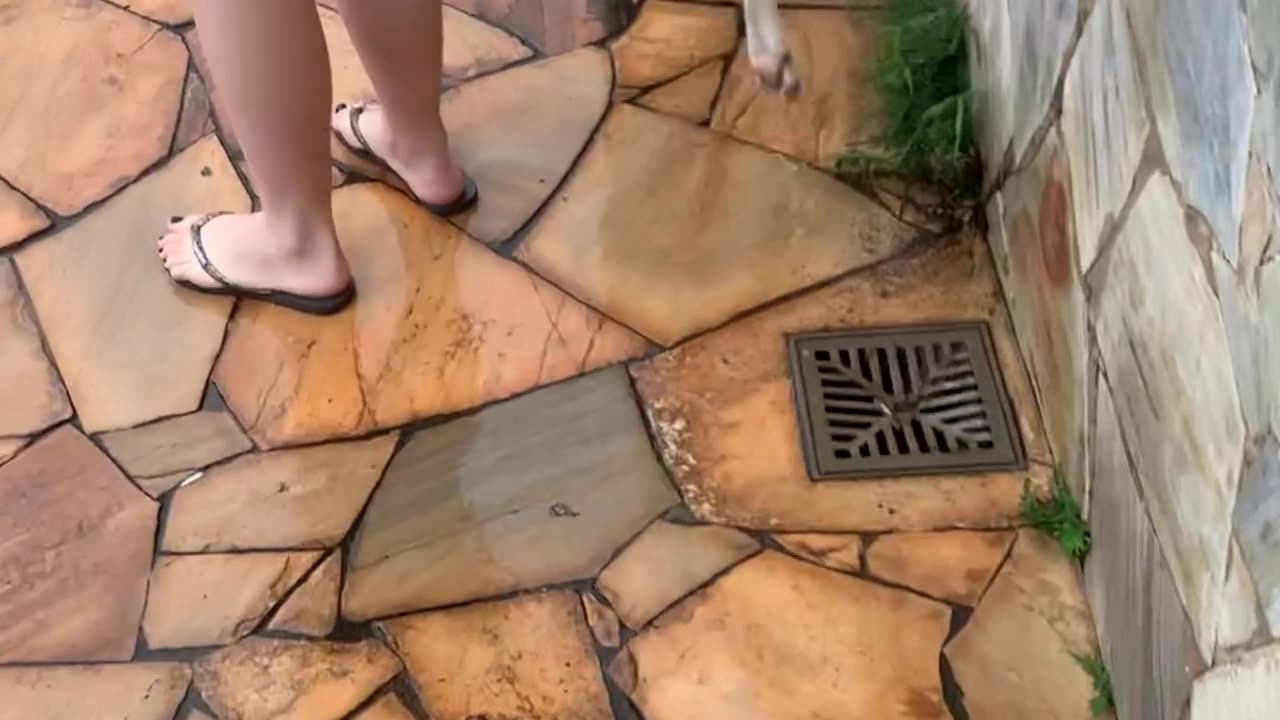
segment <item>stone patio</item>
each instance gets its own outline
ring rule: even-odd
[[[1097,652],[1078,567],[1038,532],[1014,527],[1023,483],[1044,489],[1054,464],[985,239],[974,229],[938,236],[905,219],[888,189],[863,194],[824,172],[834,152],[873,135],[879,121],[864,77],[875,17],[856,0],[809,1],[784,11],[806,93],[792,105],[757,93],[744,62],[739,5],[627,0],[459,0],[446,10],[446,114],[461,159],[480,184],[480,206],[450,224],[430,216],[389,186],[335,174],[334,213],[361,292],[355,306],[326,319],[174,289],[154,256],[153,241],[168,215],[250,207],[254,199],[183,1],[27,0],[0,11],[0,560],[0,720],[852,720],[1086,720],[1092,688],[1069,654]],[[797,331],[944,321],[987,321],[1029,461],[1027,471],[812,482],[804,469],[783,339]],[[335,10],[321,2],[338,102],[371,93]]]

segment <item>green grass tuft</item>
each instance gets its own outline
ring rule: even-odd
[[[950,202],[974,201],[981,189],[981,168],[974,143],[966,49],[965,18],[957,0],[889,0],[881,13],[873,78],[887,126],[875,149],[851,148],[836,161],[836,172],[855,177],[883,174],[903,175],[933,185],[944,193]]]
[[[1090,711],[1094,717],[1100,717],[1115,709],[1114,696],[1110,676],[1103,660],[1097,655],[1092,656],[1072,653],[1072,657],[1081,668],[1090,676],[1094,690],[1094,694],[1090,702]]]
[[[1090,532],[1083,518],[1080,508],[1061,473],[1056,473],[1050,498],[1042,501],[1031,491],[1029,480],[1024,487],[1020,502],[1020,517],[1025,524],[1038,529],[1053,537],[1067,554],[1082,562],[1088,553],[1091,541]]]

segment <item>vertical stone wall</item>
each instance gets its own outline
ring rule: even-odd
[[[1122,720],[1272,719],[1280,706],[1280,290],[1280,6],[1275,0],[968,0],[979,141],[987,168],[989,237],[1058,462],[1089,512],[1096,543],[1085,571]]]

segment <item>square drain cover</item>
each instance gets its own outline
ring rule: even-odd
[[[810,475],[814,480],[839,478],[1024,469],[1023,449],[994,352],[989,330],[985,322],[938,326],[919,326],[792,335],[789,339],[791,374],[795,389],[804,453]]]

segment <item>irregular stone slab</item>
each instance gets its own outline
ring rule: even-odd
[[[0,176],[59,215],[70,216],[119,189],[169,151],[188,59],[181,40],[147,21],[107,3],[55,0],[11,4],[0,32],[0,46],[6,49],[4,68],[0,68],[0,107],[7,108],[3,126],[6,143],[0,155]]]
[[[171,720],[184,697],[191,679],[191,671],[186,665],[175,663],[120,664],[0,668],[0,720],[31,720],[37,707],[41,720],[80,720],[93,717],[127,718],[131,720]]]
[[[4,439],[0,440],[0,464],[4,463],[16,455],[29,442],[24,438],[16,439]]]
[[[1233,541],[1224,588],[1222,611],[1218,624],[1215,661],[1220,662],[1237,649],[1249,646],[1266,634],[1266,626],[1260,606],[1256,586],[1237,542]]]
[[[1226,4],[1202,5],[1195,0],[1165,2],[1139,0],[1127,6],[1165,158],[1188,203],[1206,216],[1219,249],[1234,266],[1240,258],[1240,214],[1250,139],[1249,135],[1255,90],[1239,7]]]
[[[391,188],[369,183],[343,187],[333,193],[337,225],[361,296],[337,317],[315,318],[263,303],[246,303],[236,315],[213,375],[228,405],[259,445],[272,446],[358,434],[424,417],[460,411],[635,356],[645,351],[645,341],[510,261],[500,258]]]
[[[583,593],[582,598],[583,608],[587,622],[595,639],[602,647],[615,648],[620,645],[621,631],[618,617],[610,607],[596,598],[593,594]]]
[[[1033,530],[1020,530],[1009,559],[966,625],[944,650],[962,690],[966,708],[974,718],[1044,718],[1048,720],[1089,720],[1093,688],[1089,677],[1078,665],[1072,654],[1091,656],[1095,653],[1093,633],[1078,570],[1050,537]]]
[[[1065,78],[1061,126],[1069,163],[1074,199],[1072,206],[1078,248],[1079,270],[1082,274],[1092,267],[1105,223],[1119,212],[1129,194],[1150,126],[1144,106],[1143,94],[1124,7],[1119,0],[1099,0],[1086,23]]]
[[[199,471],[181,471],[171,474],[147,478],[139,477],[132,478],[135,484],[153,499],[158,499],[165,493],[194,477],[204,475]]]
[[[940,604],[767,551],[741,564],[710,586],[664,614],[652,627],[631,641],[610,667],[611,674],[648,720],[681,720],[692,717],[716,720],[874,717],[878,720],[940,720],[951,717],[943,703],[937,654],[947,632],[949,612]]]
[[[0,249],[11,246],[44,229],[51,224],[46,214],[23,195],[0,180]]]
[[[319,559],[320,552],[262,553],[161,556],[153,569],[143,625],[143,632],[149,649],[156,649],[226,645],[248,635],[277,603]]]
[[[552,56],[563,54],[606,38],[625,28],[631,13],[630,3],[607,0],[449,0],[449,4],[497,25],[519,36],[545,54]]]
[[[785,294],[846,271],[874,264],[900,251],[913,238],[913,231],[863,196],[825,174],[703,128],[630,105],[615,105],[576,170],[521,243],[518,254],[559,286],[661,344],[668,345]]]
[[[757,551],[760,547],[750,536],[730,528],[708,525],[680,525],[658,520],[649,527],[600,573],[596,584],[627,626],[638,630],[672,604],[721,572]]]
[[[1273,713],[1280,704],[1280,644],[1274,644],[1254,651],[1233,662],[1218,666],[1196,679],[1191,701],[1190,720],[1238,720],[1244,718],[1264,718]]]
[[[347,532],[381,476],[396,443],[396,432],[371,439],[249,455],[208,471],[200,480],[179,489],[170,500],[161,547],[168,552],[202,552],[231,550],[328,547],[338,543]]]
[[[626,541],[677,499],[652,451],[623,369],[612,369],[544,389],[415,434],[396,456],[366,511],[351,548],[341,610],[346,618],[363,620],[594,576]]]
[[[86,437],[68,425],[51,432],[0,469],[0,523],[6,539],[0,545],[0,578],[5,579],[0,601],[0,663],[122,661],[132,658],[147,588],[157,511],[157,505],[131,485]]]
[[[1098,635],[1113,684],[1118,718],[1178,717],[1186,704],[1200,660],[1194,637],[1130,467],[1110,389],[1104,381],[1099,389],[1096,413],[1095,472],[1088,515],[1092,534],[1092,549],[1085,563],[1085,582]]]
[[[190,0],[126,0],[117,4],[134,12],[160,22],[173,25],[188,23],[194,20],[193,11],[190,5]]]
[[[377,701],[355,716],[354,720],[416,720],[415,716],[410,713],[394,693],[387,693]]]
[[[653,86],[679,76],[712,60],[732,53],[738,42],[737,12],[731,8],[673,2],[669,0],[654,0],[645,3],[636,19],[624,33],[610,44],[617,85],[642,88]]]
[[[999,232],[990,233],[993,249],[1022,354],[1033,371],[1032,381],[1044,419],[1051,448],[1076,497],[1083,499],[1088,482],[1088,419],[1090,379],[1090,349],[1087,326],[1087,306],[1082,277],[1074,260],[1075,251],[1071,222],[1073,201],[1066,154],[1056,127],[1046,135],[1031,166],[1007,179],[1000,193],[1003,212]]]
[[[69,417],[72,411],[57,371],[45,353],[34,313],[21,288],[12,263],[8,258],[0,257],[0,338],[5,339],[0,345],[0,407],[5,408],[0,415],[0,436],[31,435]]]
[[[803,90],[792,99],[763,89],[748,59],[745,43],[741,46],[726,76],[710,127],[733,136],[814,163],[829,163],[853,146],[871,144],[883,130],[883,121],[877,105],[877,94],[869,75],[875,63],[877,18],[873,11],[807,9],[782,11],[786,39],[798,77],[802,78]]]
[[[983,532],[959,530],[933,533],[903,533],[880,536],[869,547],[867,553],[867,571],[872,575],[946,601],[967,606],[976,605],[1006,554],[1013,539],[1013,532]]]
[[[84,430],[91,433],[134,426],[159,417],[189,413],[199,408],[211,366],[220,346],[232,300],[175,288],[157,258],[154,244],[169,216],[202,213],[212,210],[247,211],[251,204],[216,137],[205,138],[68,228],[21,249],[15,258]],[[156,104],[138,103],[131,107],[146,107],[161,112]]]
[[[699,124],[710,120],[713,103],[719,91],[725,63],[723,59],[716,59],[635,98],[635,103],[648,109],[674,116]]]
[[[1280,536],[1276,531],[1277,518],[1280,518],[1280,445],[1273,436],[1268,435],[1256,450],[1252,464],[1247,467],[1240,485],[1233,515],[1235,530],[1243,556],[1257,589],[1262,611],[1273,631],[1280,633]]]
[[[185,149],[201,138],[215,130],[212,100],[209,95],[204,81],[194,66],[187,73],[183,99],[177,126],[173,141],[173,152],[179,152]]]
[[[558,591],[397,618],[378,624],[404,662],[425,710],[436,720],[518,717],[524,720],[556,720],[562,718],[589,720],[612,720],[612,714],[594,650],[576,592]]]
[[[1048,482],[1050,458],[1037,419],[1036,406],[999,298],[998,284],[984,241],[974,233],[932,241],[929,247],[746,317],[631,368],[660,452],[688,505],[699,518],[712,522],[773,531],[882,531],[1006,527],[1016,518],[1024,481],[1030,476],[1038,486]],[[786,334],[820,329],[978,320],[990,322],[997,354],[1029,458],[1034,463],[1027,472],[859,480],[855,482],[811,482],[803,462],[786,355]]]
[[[227,720],[341,720],[401,670],[401,662],[384,645],[373,640],[350,643],[300,641],[250,636],[236,644],[201,657],[194,665],[195,686],[218,717]]]
[[[187,716],[186,720],[218,720],[210,715],[198,709],[192,709]]]
[[[223,411],[202,411],[164,420],[142,427],[105,434],[99,438],[110,455],[131,476],[152,477],[197,469],[251,449],[252,445],[229,414]]]
[[[1212,657],[1214,628],[1218,619],[1222,580],[1225,576],[1232,505],[1238,485],[1245,432],[1221,312],[1185,226],[1183,210],[1168,179],[1158,174],[1149,179],[1132,208],[1108,261],[1107,271],[1094,298],[1094,330],[1112,388],[1121,428],[1128,443],[1149,512],[1206,661]],[[1181,418],[1183,422],[1170,424],[1169,418]]]
[[[811,533],[780,533],[773,536],[775,540],[787,550],[801,557],[832,569],[844,572],[858,572],[861,568],[862,539],[856,534]]]
[[[268,629],[318,637],[323,637],[332,632],[337,621],[339,596],[342,577],[342,552],[335,549],[285,601],[276,612],[268,625]]]

